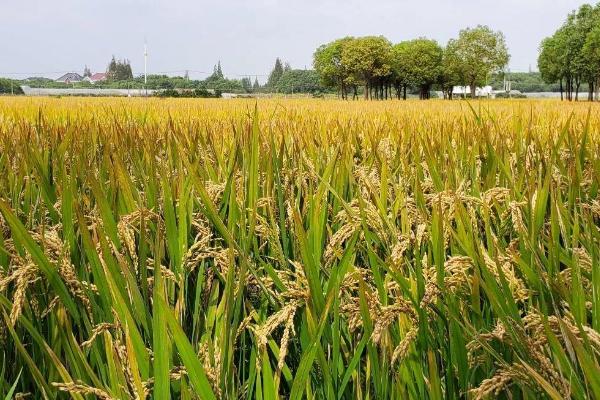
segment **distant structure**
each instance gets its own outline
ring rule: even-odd
[[[83,80],[91,83],[94,84],[98,82],[105,81],[107,78],[107,73],[95,73],[91,75],[91,76],[83,78]]]
[[[471,97],[471,90],[469,86],[454,86],[452,94],[457,97]],[[492,86],[486,86],[482,87],[476,87],[476,97],[492,97],[493,93]]]
[[[72,72],[63,75],[54,81],[70,84],[68,83],[80,82],[84,79],[83,78],[80,74]]]

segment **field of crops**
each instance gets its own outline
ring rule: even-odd
[[[600,105],[538,101],[442,102],[347,102],[316,100],[213,100],[0,98],[0,399],[18,394],[29,399],[168,399],[358,399],[600,398]]]

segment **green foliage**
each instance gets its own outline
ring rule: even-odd
[[[127,59],[122,60],[118,60],[113,56],[107,68],[107,80],[112,81],[124,81],[133,79],[133,75],[130,63]]]
[[[512,90],[517,90],[521,92],[560,92],[560,86],[554,81],[548,84],[544,78],[544,74],[540,67],[540,72],[500,73],[492,75],[489,81],[489,85],[491,85],[494,90],[504,90],[504,80],[505,78],[511,81],[511,86]]]
[[[318,74],[313,70],[299,70],[301,69],[293,70],[291,69],[284,72],[278,81],[276,87],[276,91],[280,93],[311,93],[320,92],[324,90],[320,83]]]
[[[322,45],[315,51],[313,58],[313,65],[323,85],[327,87],[332,87],[339,88],[341,93],[342,98],[346,98],[347,94],[347,86],[354,84],[349,79],[349,71],[342,62],[342,52],[344,47],[355,38],[350,37],[346,37],[334,41],[330,43]]]
[[[369,91],[373,86],[377,85],[378,81],[382,81],[391,76],[392,72],[391,57],[391,51],[392,45],[387,39],[382,36],[368,36],[354,39],[346,43],[342,49],[341,60],[343,65],[347,68],[348,76],[345,81],[355,84],[361,84],[366,86],[365,96],[369,98]]]
[[[398,84],[406,84],[414,86],[420,89],[420,97],[424,99],[428,98],[432,85],[440,81],[442,71],[443,49],[433,40],[421,38],[400,43],[393,47],[392,52],[392,63]]]
[[[19,81],[9,79],[1,78],[0,79],[0,94],[22,94],[23,92],[20,86],[21,85]]]
[[[220,61],[218,61],[217,65],[215,65],[213,69],[213,73],[208,77],[207,77],[205,81],[207,84],[211,84],[215,82],[221,81],[225,79],[222,69]]]
[[[279,58],[276,58],[275,64],[272,71],[271,70],[266,86],[272,89],[277,88],[277,84],[284,72],[284,68],[282,62]]]
[[[187,98],[217,98],[221,97],[221,92],[219,91],[210,92],[205,89],[199,89],[199,88],[191,90],[177,90],[170,88],[169,89],[161,90],[156,93],[156,97],[164,97]]]
[[[588,91],[588,100],[593,100],[595,91],[600,85],[600,59],[598,55],[600,43],[600,4],[593,7],[588,4],[584,4],[578,10],[571,13],[561,27],[550,37],[544,39],[541,44],[538,64],[544,81],[548,83],[560,82],[561,94],[564,86],[567,100],[577,100],[583,84],[585,83]]]
[[[458,39],[450,41],[444,50],[437,42],[424,38],[406,41],[393,45],[382,36],[352,37],[342,38],[321,46],[314,53],[313,65],[325,87],[336,87],[343,99],[347,98],[348,89],[353,89],[355,98],[358,92],[358,86],[363,86],[365,98],[373,98],[381,99],[391,97],[393,87],[398,97],[405,98],[408,87],[416,89],[422,99],[428,99],[433,85],[439,85],[447,97],[451,96],[453,86],[463,83],[469,83],[474,94],[476,85],[482,84],[491,73],[501,69],[508,63],[509,57],[502,32],[495,32],[483,25],[476,28],[462,30]]]
[[[486,80],[492,73],[503,69],[508,63],[510,57],[508,52],[503,34],[500,32],[495,32],[486,26],[478,26],[475,28],[468,28],[460,31],[458,39],[451,39],[448,44],[447,50],[451,56],[448,61],[453,69],[457,71],[463,82],[471,87],[471,93],[474,98],[476,87],[485,84]]]

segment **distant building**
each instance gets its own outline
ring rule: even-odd
[[[57,82],[61,82],[69,84],[69,83],[80,82],[83,80],[83,77],[77,73],[72,72],[68,73],[67,73],[55,80]]]
[[[93,84],[97,82],[105,81],[107,78],[107,73],[95,73],[91,75],[91,76],[83,78],[83,80],[87,81]]]
[[[460,97],[471,97],[471,90],[469,86],[454,86],[453,91],[453,96]],[[493,93],[492,86],[487,86],[483,87],[476,87],[476,97],[492,97]]]

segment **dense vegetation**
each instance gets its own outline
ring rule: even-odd
[[[492,74],[489,84],[496,90],[500,90],[504,89],[504,79],[511,81],[511,90],[517,90],[524,93],[531,92],[560,92],[560,86],[558,82],[550,83],[545,82],[540,72],[517,72],[519,73],[509,72],[511,73]],[[585,83],[580,89],[584,90],[588,87]]]
[[[22,91],[20,87],[20,83],[17,81],[9,79],[0,78],[0,94],[22,94]]]
[[[31,393],[30,398],[118,399],[217,398],[400,399],[565,398],[600,398],[600,267],[600,110],[597,105],[497,101],[470,109],[466,103],[295,101],[258,101],[258,111],[246,100],[217,101],[140,99],[0,99],[0,392]]]
[[[451,39],[444,49],[436,41],[422,38],[402,42],[394,45],[383,36],[347,37],[320,46],[314,54],[314,66],[324,85],[337,88],[342,98],[347,98],[350,92],[354,98],[358,97],[359,86],[363,88],[365,99],[381,99],[395,96],[406,99],[408,87],[416,88],[421,99],[428,99],[433,85],[439,86],[444,93],[444,97],[452,97],[453,87],[458,85],[470,87],[472,98],[476,96],[476,87],[484,84],[492,73],[500,71],[508,64],[509,56],[503,34],[492,30],[484,25],[462,30],[457,39]]]
[[[597,100],[600,100],[600,3],[594,7],[588,4],[581,6],[578,10],[571,13],[563,24],[553,35],[542,42],[538,63],[541,74],[545,81],[549,83],[560,83],[561,98],[564,90],[567,100],[578,100],[582,84],[586,84],[589,102],[594,100],[594,93]]]
[[[68,84],[45,78],[30,78],[22,81],[12,80],[13,86],[20,92],[20,84],[38,88],[86,88],[151,89],[163,91],[162,95],[166,95],[178,93],[196,93],[198,97],[207,97],[199,94],[209,90],[213,92],[226,92],[242,94],[259,93],[320,93],[328,90],[321,85],[319,77],[314,70],[308,70],[292,69],[288,64],[284,68],[278,59],[266,85],[260,85],[256,77],[253,83],[249,76],[238,79],[230,79],[224,76],[220,62],[215,66],[212,74],[203,80],[197,80],[184,76],[148,75],[146,84],[143,76],[133,77],[128,61],[121,61],[112,59],[108,69],[108,80],[91,83],[86,81]],[[0,83],[0,93],[10,93],[10,81],[3,79]],[[86,65],[83,76],[91,74]],[[280,74],[277,68],[281,67]]]

